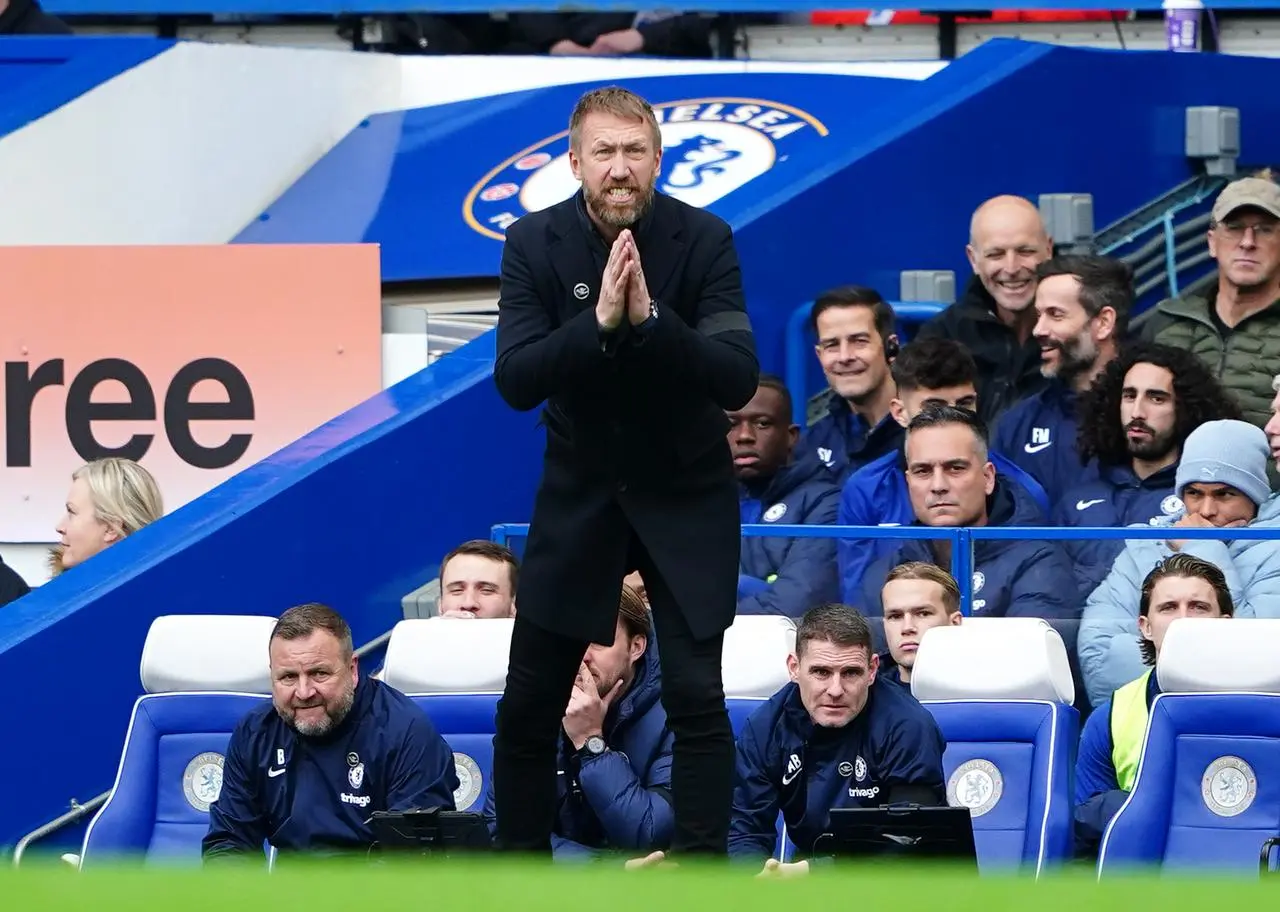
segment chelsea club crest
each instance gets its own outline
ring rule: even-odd
[[[801,145],[828,135],[827,127],[810,114],[792,106],[760,99],[723,97],[679,100],[652,105],[662,133],[663,161],[656,189],[695,207],[703,208],[769,171]],[[463,219],[479,234],[501,241],[507,228],[525,213],[542,210],[573,195],[579,189],[568,162],[568,133],[567,129],[518,152],[487,173],[471,189],[463,204]]]

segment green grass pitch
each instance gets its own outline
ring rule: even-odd
[[[285,865],[271,874],[241,869],[187,870],[127,867],[82,872],[43,864],[0,873],[0,892],[5,910],[106,910],[124,912],[234,912],[360,908],[382,912],[566,912],[579,909],[612,912],[673,912],[684,909],[735,912],[788,912],[796,909],[957,912],[1080,912],[1223,909],[1245,912],[1271,907],[1277,900],[1274,885],[1249,879],[1197,879],[1172,875],[1118,878],[1097,883],[1088,870],[1053,875],[1036,882],[1027,877],[967,876],[928,867],[880,869],[870,866],[822,871],[800,880],[764,881],[753,878],[750,871],[696,867],[628,872],[611,865],[582,868],[532,867],[497,861],[422,861],[414,863]]]

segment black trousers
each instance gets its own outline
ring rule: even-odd
[[[721,668],[723,635],[696,642],[674,597],[650,560],[642,560],[639,567],[654,616],[662,678],[662,701],[674,736],[672,786],[675,823],[671,852],[682,855],[726,855],[734,770],[734,741],[725,703]],[[493,767],[497,849],[549,857],[556,810],[556,760],[562,720],[588,642],[555,634],[521,618],[517,604],[505,691],[498,705]]]

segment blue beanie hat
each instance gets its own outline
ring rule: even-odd
[[[1217,420],[1203,423],[1188,436],[1183,446],[1176,473],[1176,492],[1180,497],[1186,485],[1194,483],[1218,483],[1231,486],[1259,505],[1270,497],[1271,491],[1267,473],[1270,450],[1267,435],[1259,428],[1241,420]]]

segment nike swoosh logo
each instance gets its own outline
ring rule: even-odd
[[[267,774],[270,778],[274,778],[280,776],[286,772],[286,768],[281,768],[277,769],[269,769]]]
[[[1081,500],[1077,502],[1076,507],[1078,511],[1083,511],[1089,507],[1103,502],[1103,499],[1093,499],[1087,501]]]
[[[784,774],[781,783],[784,787],[788,785],[802,772],[802,767],[789,774]]]
[[[1052,442],[1045,442],[1047,443],[1036,444],[1034,445],[1029,443],[1024,446],[1024,451],[1029,454],[1034,454],[1043,450],[1052,445]]]

